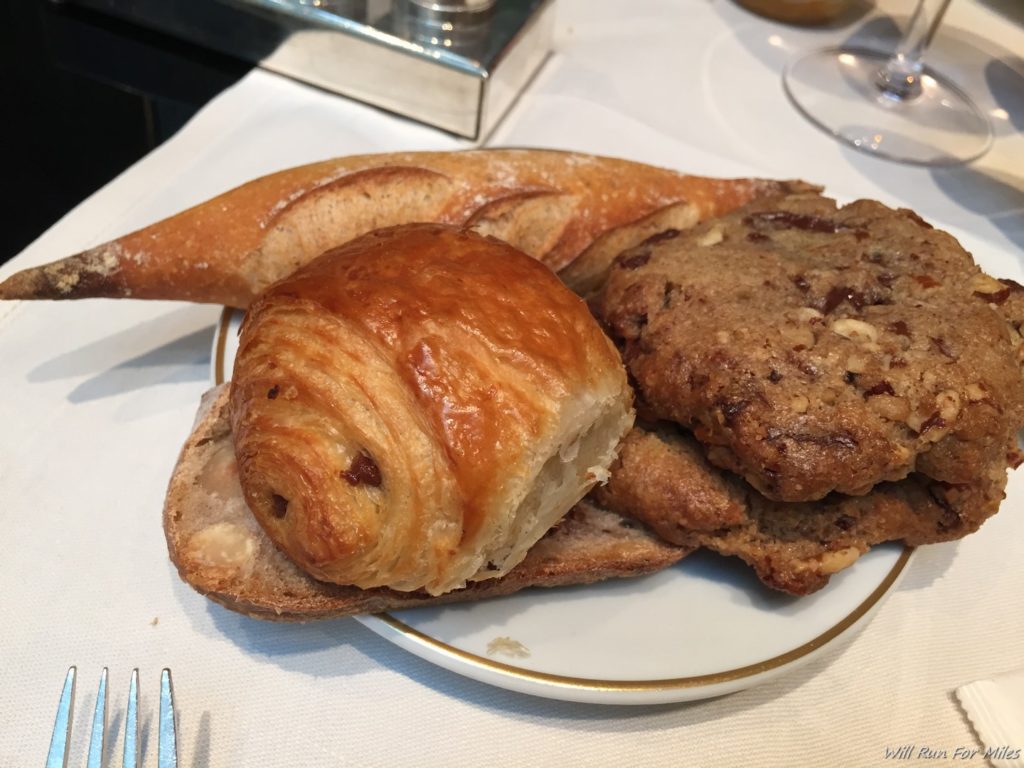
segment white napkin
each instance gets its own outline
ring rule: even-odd
[[[1024,668],[987,679],[973,682],[956,689],[956,696],[984,747],[983,755],[997,768],[1024,768]]]

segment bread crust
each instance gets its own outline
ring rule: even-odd
[[[397,153],[344,157],[284,170],[256,179],[167,219],[59,261],[19,272],[0,284],[0,299],[69,299],[95,297],[184,300],[245,308],[267,286],[323,252],[377,228],[413,222],[436,222],[464,226],[511,243],[556,271],[563,269],[610,230],[626,226],[611,250],[635,245],[643,237],[644,225],[633,233],[630,226],[667,207],[694,222],[722,214],[756,198],[792,188],[789,182],[749,179],[722,180],[693,176],[629,161],[554,150],[488,149],[459,152]],[[609,250],[598,248],[580,270],[589,281],[610,262]]]

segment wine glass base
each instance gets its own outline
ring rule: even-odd
[[[807,54],[791,63],[784,74],[785,89],[792,102],[813,123],[838,139],[866,153],[896,161],[921,165],[953,165],[968,162],[984,154],[992,144],[993,133],[988,119],[958,87],[926,67],[921,77],[922,92],[914,98],[902,100],[889,95],[877,84],[878,73],[888,61],[889,55],[869,50],[831,48]]]

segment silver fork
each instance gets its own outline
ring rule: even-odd
[[[61,695],[45,768],[66,768],[68,763],[77,671],[73,665],[68,671]],[[177,755],[172,683],[170,669],[163,669],[161,675],[158,738],[158,768],[177,768]],[[104,668],[101,675],[91,729],[87,768],[102,768],[106,736],[107,688],[108,669]],[[125,734],[123,756],[123,768],[139,768],[138,683],[138,669],[133,669],[131,677],[125,723]]]

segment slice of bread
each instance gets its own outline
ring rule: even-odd
[[[523,562],[504,577],[475,582],[464,588],[434,597],[422,592],[401,592],[384,588],[366,589],[323,583],[306,574],[272,544],[244,503],[239,483],[227,407],[229,385],[221,385],[204,396],[193,431],[183,448],[169,486],[164,513],[164,527],[170,555],[184,581],[214,601],[243,614],[271,620],[302,621],[464,601],[511,594],[527,587],[584,584],[609,578],[642,575],[660,570],[681,560],[692,549],[665,544],[638,523],[584,501],[533,547]]]

